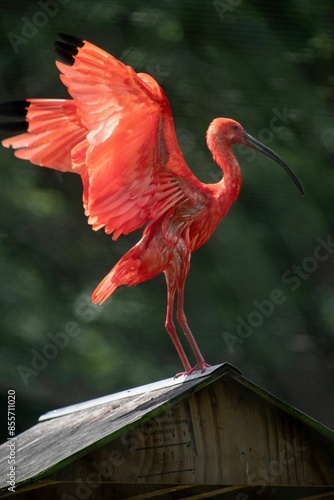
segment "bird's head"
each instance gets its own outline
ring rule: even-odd
[[[222,151],[233,144],[241,144],[254,149],[268,156],[281,166],[289,175],[302,195],[304,191],[299,180],[292,170],[275,152],[247,133],[246,133],[240,123],[232,119],[226,118],[216,118],[211,123],[207,132],[207,141],[209,149],[213,152],[218,149]]]

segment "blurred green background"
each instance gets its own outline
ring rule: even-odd
[[[235,148],[244,176],[240,197],[208,243],[194,254],[186,289],[186,311],[190,325],[206,360],[212,364],[228,361],[239,368],[244,376],[327,425],[334,427],[333,383],[334,359],[334,250],[330,245],[333,234],[334,152],[334,45],[333,32],[334,8],[332,0],[318,2],[247,0],[184,1],[65,0],[0,2],[0,90],[1,102],[29,97],[67,97],[54,63],[53,43],[60,31],[90,40],[138,70],[152,74],[163,87],[171,104],[179,140],[187,162],[202,181],[217,182],[221,175],[206,146],[205,133],[210,121],[219,115],[239,120],[247,131],[279,153],[301,178],[306,194],[302,198],[287,175],[271,160],[243,147]],[[82,209],[80,177],[70,174],[60,174],[15,158],[10,150],[1,148],[0,189],[1,204],[0,219],[1,338],[0,367],[1,412],[5,423],[7,390],[16,389],[18,433],[34,424],[41,412],[172,376],[183,368],[164,328],[166,293],[163,275],[133,288],[120,289],[103,307],[91,306],[90,293],[116,262],[140,237],[141,231],[114,241],[101,231],[94,233],[88,225]],[[53,340],[59,332],[66,332],[67,345],[55,347]],[[249,325],[243,339],[236,330],[242,321]],[[281,304],[263,303],[275,297],[280,292]],[[0,429],[6,438],[6,423]]]

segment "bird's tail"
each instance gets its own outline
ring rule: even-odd
[[[140,264],[140,260],[134,258],[131,254],[135,247],[128,252],[128,253],[124,255],[99,284],[94,291],[92,295],[92,302],[96,304],[101,304],[106,301],[111,294],[121,285],[135,285],[141,281],[139,272]]]
[[[113,268],[108,274],[99,284],[94,291],[92,295],[92,302],[95,304],[102,304],[116,289],[119,286],[118,281],[115,275],[116,274]]]
[[[166,269],[170,262],[173,249],[170,245],[163,240],[160,233],[160,239],[155,239],[152,237],[157,236],[156,231],[157,221],[151,223],[145,228],[143,238],[123,256],[101,282],[94,291],[92,295],[92,302],[98,304],[102,304],[119,286],[124,285],[132,286],[152,278]]]

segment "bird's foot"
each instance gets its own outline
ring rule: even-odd
[[[201,373],[202,373],[206,371],[206,369],[211,367],[211,365],[203,361],[198,363],[192,368],[189,370],[182,372],[176,374],[174,378],[177,378],[181,376],[187,376],[192,374],[196,371],[199,371],[200,369]]]

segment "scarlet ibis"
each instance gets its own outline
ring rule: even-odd
[[[144,73],[139,73],[88,41],[61,33],[61,40],[55,43],[58,60],[56,64],[61,73],[60,77],[72,99],[47,99],[31,98],[1,105],[0,114],[17,118],[1,125],[3,130],[17,131],[25,129],[24,133],[2,140],[3,146],[15,148],[15,156],[41,166],[80,174],[83,185],[83,207],[94,230],[102,228],[115,240],[122,234],[127,234],[145,225],[142,237],[116,264],[93,292],[92,301],[100,305],[121,285],[132,286],[164,272],[167,284],[167,309],[165,325],[182,362],[185,375],[208,367],[190,330],[184,311],[184,287],[190,264],[190,254],[207,241],[239,195],[241,184],[241,174],[238,162],[231,148],[232,144],[242,144],[259,151],[276,161],[290,176],[302,194],[304,189],[290,167],[273,151],[248,134],[237,121],[227,118],[214,118],[207,131],[207,145],[224,176],[218,183],[208,184],[200,182],[186,164],[177,140],[170,105],[162,89],[154,78]],[[173,320],[174,300],[177,291],[176,318],[190,345],[197,363],[192,368],[179,339]]]

